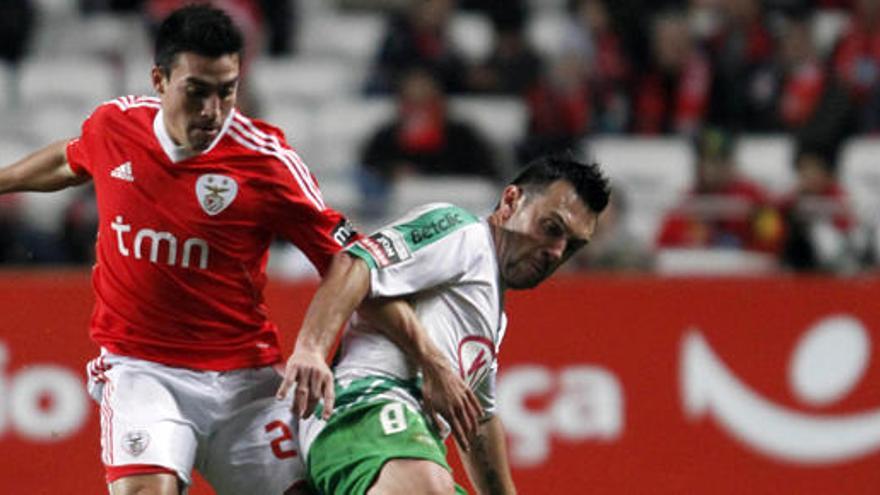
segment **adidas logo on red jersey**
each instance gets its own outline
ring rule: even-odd
[[[127,161],[113,169],[110,174],[112,177],[126,181],[130,182],[134,181],[131,162]]]

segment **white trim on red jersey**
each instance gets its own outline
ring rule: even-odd
[[[160,105],[155,105],[159,110],[154,118],[153,125],[154,133],[162,148],[168,158],[175,163],[194,156],[210,152],[221,140],[225,135],[229,129],[234,111],[226,118],[218,134],[209,146],[204,150],[200,152],[195,152],[187,149],[174,143],[168,132],[164,122],[164,115]],[[148,104],[145,103],[138,106],[153,106],[152,103]]]
[[[227,118],[219,134],[208,148],[200,153],[208,153],[228,133],[235,141],[247,148],[276,158],[285,165],[296,181],[300,189],[320,212],[326,209],[322,195],[308,167],[294,150],[281,141],[278,137],[267,133],[257,127],[252,121],[234,109]],[[175,144],[165,127],[160,98],[148,96],[133,96],[129,95],[116,98],[104,103],[116,105],[123,113],[132,108],[143,107],[155,108],[159,110],[154,118],[153,127],[154,133],[160,145],[168,158],[175,163],[196,155]]]
[[[252,134],[273,145],[292,160],[292,164],[295,170],[298,174],[297,177],[302,178],[308,190],[320,205],[320,209],[324,209],[325,207],[322,195],[308,167],[294,150],[288,145],[282,144],[276,136],[267,134],[254,125],[252,120],[235,111],[235,120],[243,125]]]
[[[137,96],[130,95],[126,96],[122,96],[106,102],[103,104],[115,104],[120,110],[124,112],[131,108],[142,107],[160,108],[160,101],[157,97],[143,96]]]
[[[312,176],[307,167],[293,150],[282,144],[277,137],[267,134],[259,129],[247,118],[235,111],[234,117],[228,134],[241,145],[258,152],[275,157],[285,165],[293,176],[303,193],[315,206],[320,212],[327,208],[317,186],[313,181]]]
[[[288,145],[283,145],[276,136],[267,134],[254,125],[253,121],[236,111],[236,120],[245,126],[252,133],[273,144],[291,156],[294,166],[304,180],[311,193],[316,196],[323,206],[323,199],[317,184],[314,182],[313,177],[307,166],[301,159],[297,153]]]

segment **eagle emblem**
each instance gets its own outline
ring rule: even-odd
[[[133,431],[130,431],[123,436],[123,446],[128,453],[135,457],[137,457],[145,451],[150,442],[150,436],[146,431],[140,430]]]
[[[228,207],[233,201],[237,195],[238,190],[238,186],[234,179],[220,174],[204,174],[197,179],[196,186],[196,194],[200,205],[207,214],[213,216],[218,214]]]

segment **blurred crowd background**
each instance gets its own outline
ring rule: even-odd
[[[327,202],[347,213],[362,230],[371,230],[415,205],[436,200],[453,202],[482,214],[494,207],[499,188],[523,164],[542,153],[561,152],[601,162],[614,182],[614,200],[592,244],[570,264],[572,270],[683,274],[831,273],[846,276],[877,270],[880,245],[880,0],[216,0],[237,22],[248,38],[241,110],[280,126],[319,180]],[[79,125],[95,105],[122,94],[150,94],[151,30],[170,10],[186,2],[175,0],[2,0],[0,10],[0,164],[7,164],[56,139],[78,135]],[[0,263],[4,266],[92,263],[96,221],[94,193],[89,186],[52,194],[22,194],[0,197]],[[269,265],[277,276],[309,276],[310,270],[295,249],[279,244]]]

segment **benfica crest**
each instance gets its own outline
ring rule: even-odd
[[[236,197],[238,189],[237,183],[231,178],[223,175],[215,174],[206,174],[199,177],[196,183],[196,194],[200,205],[207,214],[213,216],[218,214],[229,206]]]
[[[140,430],[134,430],[136,431],[131,431],[125,434],[123,438],[123,446],[126,451],[133,456],[136,457],[145,451],[150,442],[150,436],[146,431]]]

